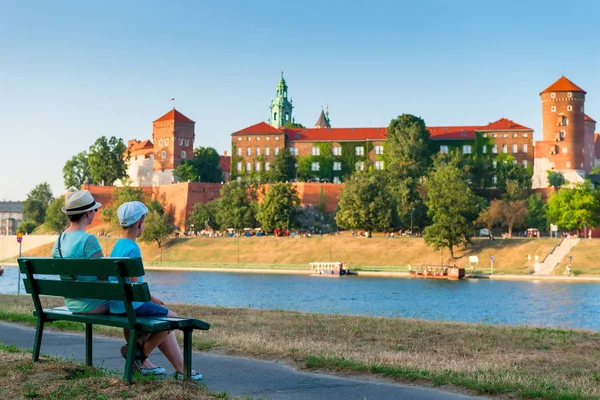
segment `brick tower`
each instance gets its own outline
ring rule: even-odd
[[[169,184],[177,181],[177,178],[173,176],[173,170],[180,164],[182,160],[193,158],[193,150],[195,135],[195,122],[185,116],[174,108],[172,110],[153,122],[153,129],[152,138],[154,145],[153,182],[153,186]]]
[[[542,108],[542,140],[537,142],[535,146],[535,165],[533,183],[533,188],[544,188],[548,187],[547,177],[548,171],[556,171],[562,173],[567,181],[573,183],[582,182],[586,173],[591,169],[589,158],[590,149],[585,149],[593,142],[593,138],[586,138],[587,133],[585,127],[584,115],[585,91],[563,76],[540,93]]]

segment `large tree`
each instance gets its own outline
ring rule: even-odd
[[[258,211],[256,217],[262,228],[267,231],[271,231],[277,228],[281,229],[285,228],[289,230],[290,224],[295,224],[296,218],[296,212],[300,202],[297,191],[291,184],[281,183],[276,183],[269,186],[267,192],[262,201],[258,206]]]
[[[513,181],[519,186],[522,193],[529,193],[531,190],[532,180],[531,182],[532,175],[530,170],[515,162],[516,161],[513,156],[505,154],[499,154],[496,158],[496,166],[495,171],[497,179],[496,187],[500,193],[506,193],[508,181]]]
[[[526,219],[527,227],[530,228],[535,228],[540,231],[544,231],[548,229],[547,212],[547,206],[542,199],[541,194],[537,193],[530,196],[527,200],[527,208],[528,214]]]
[[[214,230],[219,229],[219,225],[217,222],[216,216],[219,204],[217,199],[206,204],[200,203],[195,203],[188,219],[186,225],[196,231],[207,229],[209,228]]]
[[[127,161],[129,157],[126,153],[127,148],[122,139],[113,136],[108,139],[102,135],[90,148],[88,154],[89,172],[93,183],[97,185],[104,185],[108,186],[113,185],[115,181],[127,178]]]
[[[169,219],[168,215],[155,210],[151,210],[146,216],[144,233],[139,239],[144,242],[156,242],[160,248],[165,239],[167,239],[174,229],[173,225]]]
[[[452,259],[454,259],[454,246],[470,243],[471,236],[473,232],[473,223],[477,216],[477,209],[480,202],[478,197],[474,195],[467,183],[463,172],[454,166],[446,165],[438,168],[430,173],[425,183],[426,195],[426,204],[428,208],[428,213],[433,223],[424,229],[424,237],[426,242],[433,245],[436,250],[440,248],[448,248]]]
[[[114,230],[119,230],[121,229],[117,214],[117,210],[124,202],[137,201],[143,202],[143,190],[140,188],[130,187],[124,186],[126,187],[120,187],[115,189],[112,194],[112,207],[105,206],[101,208],[101,213],[102,217],[105,222],[110,222],[111,226]]]
[[[410,178],[414,178],[418,179],[424,175],[431,164],[431,151],[429,145],[429,132],[426,128],[424,120],[418,117],[408,114],[404,114],[391,121],[387,129],[386,156],[386,169],[392,171],[403,179]]]
[[[41,225],[44,221],[47,209],[50,203],[53,199],[53,195],[50,186],[46,181],[35,186],[35,187],[28,195],[23,205],[24,220],[36,223],[36,225]]]
[[[273,183],[280,182],[290,182],[296,179],[296,160],[288,148],[283,148],[275,158],[273,162],[270,165],[270,170],[268,174],[268,180]]]
[[[52,201],[47,209],[44,222],[46,226],[56,233],[62,232],[67,226],[69,221],[67,216],[63,213],[61,209],[65,204],[65,196],[60,196]]]
[[[382,231],[390,229],[393,225],[394,217],[394,208],[389,206],[394,204],[393,198],[388,189],[388,184],[382,173],[376,172],[372,174],[360,173],[356,173],[350,176],[346,181],[345,187],[340,197],[339,204],[339,208],[335,217],[337,225],[346,229],[363,229],[369,232],[369,236],[374,231]]]
[[[199,147],[194,150],[193,160],[183,160],[181,164],[174,170],[174,174],[178,176],[181,181],[216,183],[223,181],[223,173],[220,164],[220,157],[217,151],[211,147]]]
[[[70,189],[72,188],[79,189],[85,184],[90,177],[90,169],[87,152],[83,151],[74,156],[66,162],[63,168],[63,175],[65,188]]]
[[[548,218],[551,223],[556,224],[563,229],[570,230],[576,229],[591,228],[598,226],[600,217],[600,202],[598,192],[594,191],[590,182],[588,181],[575,185],[574,188],[561,188],[558,193],[551,197],[548,203]]]
[[[565,179],[561,172],[553,171],[548,171],[548,182],[550,186],[554,187],[555,190],[557,190],[565,183]]]
[[[249,187],[246,182],[241,182],[233,181],[223,186],[221,190],[221,196],[218,202],[217,213],[217,221],[220,226],[225,229],[231,228],[238,230],[248,227],[254,227],[256,222],[255,218],[256,210],[255,204],[251,201],[254,200],[253,189]]]

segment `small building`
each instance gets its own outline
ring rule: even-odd
[[[15,235],[19,225],[23,220],[23,202],[9,201],[0,201],[0,235]]]

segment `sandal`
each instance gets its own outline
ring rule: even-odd
[[[157,366],[153,368],[144,368],[142,365],[146,357],[142,360],[137,354],[133,366],[135,371],[137,371],[143,375],[160,375],[165,373],[167,371],[163,367]],[[123,358],[127,359],[128,348],[128,344],[121,347],[120,352]],[[138,343],[137,349],[139,353],[143,353],[143,347]]]
[[[194,381],[197,381],[202,379],[203,377],[198,371],[194,370],[192,370],[192,373],[190,379]],[[175,372],[174,377],[177,380],[183,380],[185,375],[179,372]]]

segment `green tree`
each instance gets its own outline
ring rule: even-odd
[[[491,232],[494,226],[501,221],[502,217],[502,207],[498,207],[498,202],[493,201],[490,205],[482,210],[477,218],[476,223],[478,226],[487,228]]]
[[[288,148],[283,148],[275,158],[274,160],[270,165],[270,170],[268,174],[268,180],[273,183],[280,182],[290,182],[296,179],[296,160]]]
[[[63,168],[64,186],[69,189],[72,188],[80,189],[82,185],[84,185],[90,177],[90,169],[87,152],[83,151],[74,156],[66,162]]]
[[[157,242],[159,249],[163,241],[167,239],[174,229],[173,225],[166,214],[154,210],[149,212],[146,216],[144,234],[139,238],[143,242]]]
[[[590,182],[588,181],[581,184],[576,184],[574,188],[564,188],[559,189],[558,193],[551,197],[548,203],[548,218],[551,223],[556,224],[560,227],[567,230],[579,229],[583,229],[584,227],[593,228],[597,226],[600,218],[600,201],[598,197],[598,193],[594,191]]]
[[[532,181],[531,182],[532,175],[530,170],[515,162],[515,158],[510,155],[505,154],[501,154],[496,157],[497,164],[495,171],[497,179],[496,189],[501,193],[506,193],[508,182],[512,181],[520,188],[519,193],[526,193],[525,199],[530,192]]]
[[[544,231],[548,229],[547,212],[547,206],[542,199],[541,194],[537,193],[528,197],[527,202],[527,207],[528,215],[526,221],[528,228],[535,228],[540,231]]]
[[[477,210],[480,200],[469,188],[463,172],[454,166],[446,165],[431,172],[425,183],[426,195],[425,202],[428,208],[428,213],[433,223],[424,229],[424,238],[427,243],[433,245],[436,250],[440,248],[448,248],[452,259],[454,259],[454,247],[463,244],[469,244],[471,239],[473,223],[477,216]]]
[[[337,225],[346,229],[365,229],[371,237],[372,231],[383,231],[391,228],[394,220],[393,209],[390,205],[393,204],[393,198],[388,189],[388,184],[383,174],[378,171],[372,174],[360,173],[356,173],[347,179],[345,187],[340,197],[338,210],[335,217]]]
[[[593,167],[589,174],[590,175],[600,175],[600,165],[596,165],[598,166]]]
[[[305,127],[301,124],[294,121],[289,121],[284,124],[284,128],[303,128]]]
[[[306,156],[302,157],[297,157],[297,177],[299,181],[307,181],[318,178],[318,171],[312,171],[312,160],[311,156]]]
[[[431,151],[429,145],[429,132],[426,128],[424,120],[418,117],[408,114],[404,114],[391,121],[387,129],[386,158],[386,169],[393,171],[396,176],[395,181],[402,179],[411,178],[418,179],[424,175],[431,164]]]
[[[219,198],[216,218],[219,226],[225,229],[232,228],[238,230],[248,227],[254,227],[256,222],[255,218],[256,210],[256,205],[251,201],[255,199],[254,190],[245,182],[233,181],[223,186],[221,190],[221,198]]]
[[[137,201],[143,202],[143,190],[140,188],[130,187],[124,186],[126,187],[120,187],[115,189],[112,194],[112,206],[110,207],[105,206],[101,208],[101,213],[102,217],[105,222],[110,222],[112,228],[117,231],[121,229],[121,227],[118,219],[117,210],[124,202]]]
[[[27,221],[32,221],[37,225],[41,225],[44,221],[47,209],[50,203],[53,199],[53,195],[50,186],[47,182],[43,182],[35,186],[35,187],[28,195],[26,200],[24,201],[23,206],[24,219]]]
[[[38,226],[35,221],[30,220],[29,221],[25,221],[19,224],[18,228],[17,229],[17,233],[28,234],[32,233],[34,229]]]
[[[47,209],[44,222],[53,232],[58,233],[62,232],[67,226],[69,222],[68,217],[63,213],[61,209],[65,204],[65,196],[60,196],[52,201]]]
[[[267,231],[271,231],[277,228],[282,229],[284,228],[289,229],[290,225],[295,223],[296,219],[296,214],[300,201],[296,190],[291,184],[277,183],[269,186],[268,190],[262,201],[258,206],[258,211],[256,217],[262,228]]]
[[[218,208],[218,200],[214,200],[206,204],[200,203],[195,203],[185,226],[192,227],[193,225],[193,230],[197,231],[209,228],[215,230],[219,229],[219,225],[217,222],[216,216]]]
[[[120,179],[122,180],[128,177],[127,172],[127,166],[126,161],[130,158],[126,153],[127,148],[122,139],[113,136],[108,139],[103,135],[91,146],[88,153],[89,173],[93,183],[97,185],[105,185],[109,186],[115,184],[113,183]]]
[[[217,151],[211,147],[199,147],[194,150],[194,155],[192,160],[183,160],[181,164],[175,169],[173,173],[178,176],[181,181],[201,182],[212,183],[218,183],[223,181],[223,173],[220,164],[220,157]]]
[[[548,171],[548,181],[549,185],[555,188],[555,190],[559,189],[565,183],[565,179],[563,175],[559,172],[553,171]]]

